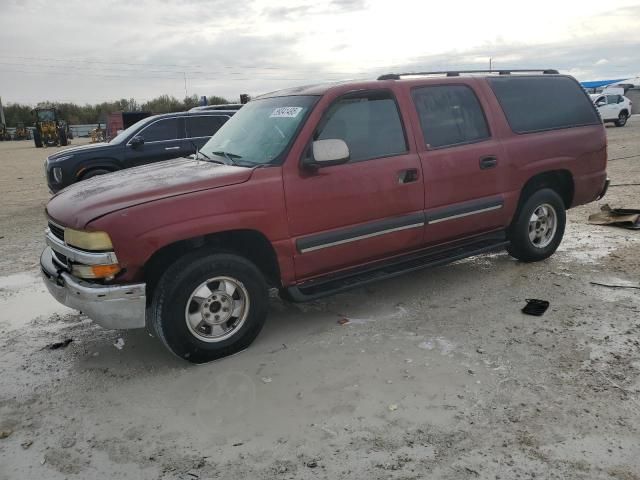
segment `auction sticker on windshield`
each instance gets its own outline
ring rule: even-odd
[[[280,107],[274,109],[270,116],[270,117],[275,118],[294,118],[304,109],[301,107]]]

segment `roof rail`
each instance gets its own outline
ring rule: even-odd
[[[502,69],[498,69],[494,70],[466,70],[444,71],[418,72],[412,72],[396,74],[393,73],[382,75],[377,80],[399,80],[401,77],[412,76],[444,75],[448,77],[456,77],[462,74],[481,73],[505,75],[509,75],[513,73],[531,73],[554,74],[559,74],[558,70],[552,69],[510,69],[506,70]]]

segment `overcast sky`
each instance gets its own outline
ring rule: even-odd
[[[640,1],[608,0],[542,0],[522,2],[496,0],[443,2],[391,0],[111,0],[100,2],[81,0],[0,0],[0,95],[4,103],[34,103],[45,99],[84,103],[131,97],[143,101],[163,93],[181,97],[190,94],[225,96],[235,101],[240,93],[258,94],[294,85],[349,78],[371,78],[381,73],[429,69],[486,68],[491,56],[495,67],[525,68],[530,67],[557,68],[582,80],[640,76]]]

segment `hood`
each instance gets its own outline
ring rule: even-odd
[[[114,146],[105,142],[101,142],[103,143],[98,143],[82,145],[64,149],[57,152],[53,154],[48,157],[50,159],[54,159],[72,154],[81,153],[85,153],[102,150],[106,148],[111,148]]]
[[[178,159],[169,161],[155,163],[140,167],[127,169],[101,176],[94,177],[69,186],[54,196],[47,205],[47,213],[53,220],[62,225],[74,228],[83,228],[91,221],[106,214],[137,205],[161,199],[245,182],[251,177],[253,169],[242,167],[224,165],[190,159]]]

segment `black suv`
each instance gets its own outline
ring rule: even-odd
[[[144,118],[120,133],[107,143],[89,144],[59,151],[49,156],[45,163],[47,181],[50,191],[54,193],[71,184],[101,174],[154,162],[191,155],[203,146],[209,139],[236,111],[232,110],[184,112],[158,115]]]

